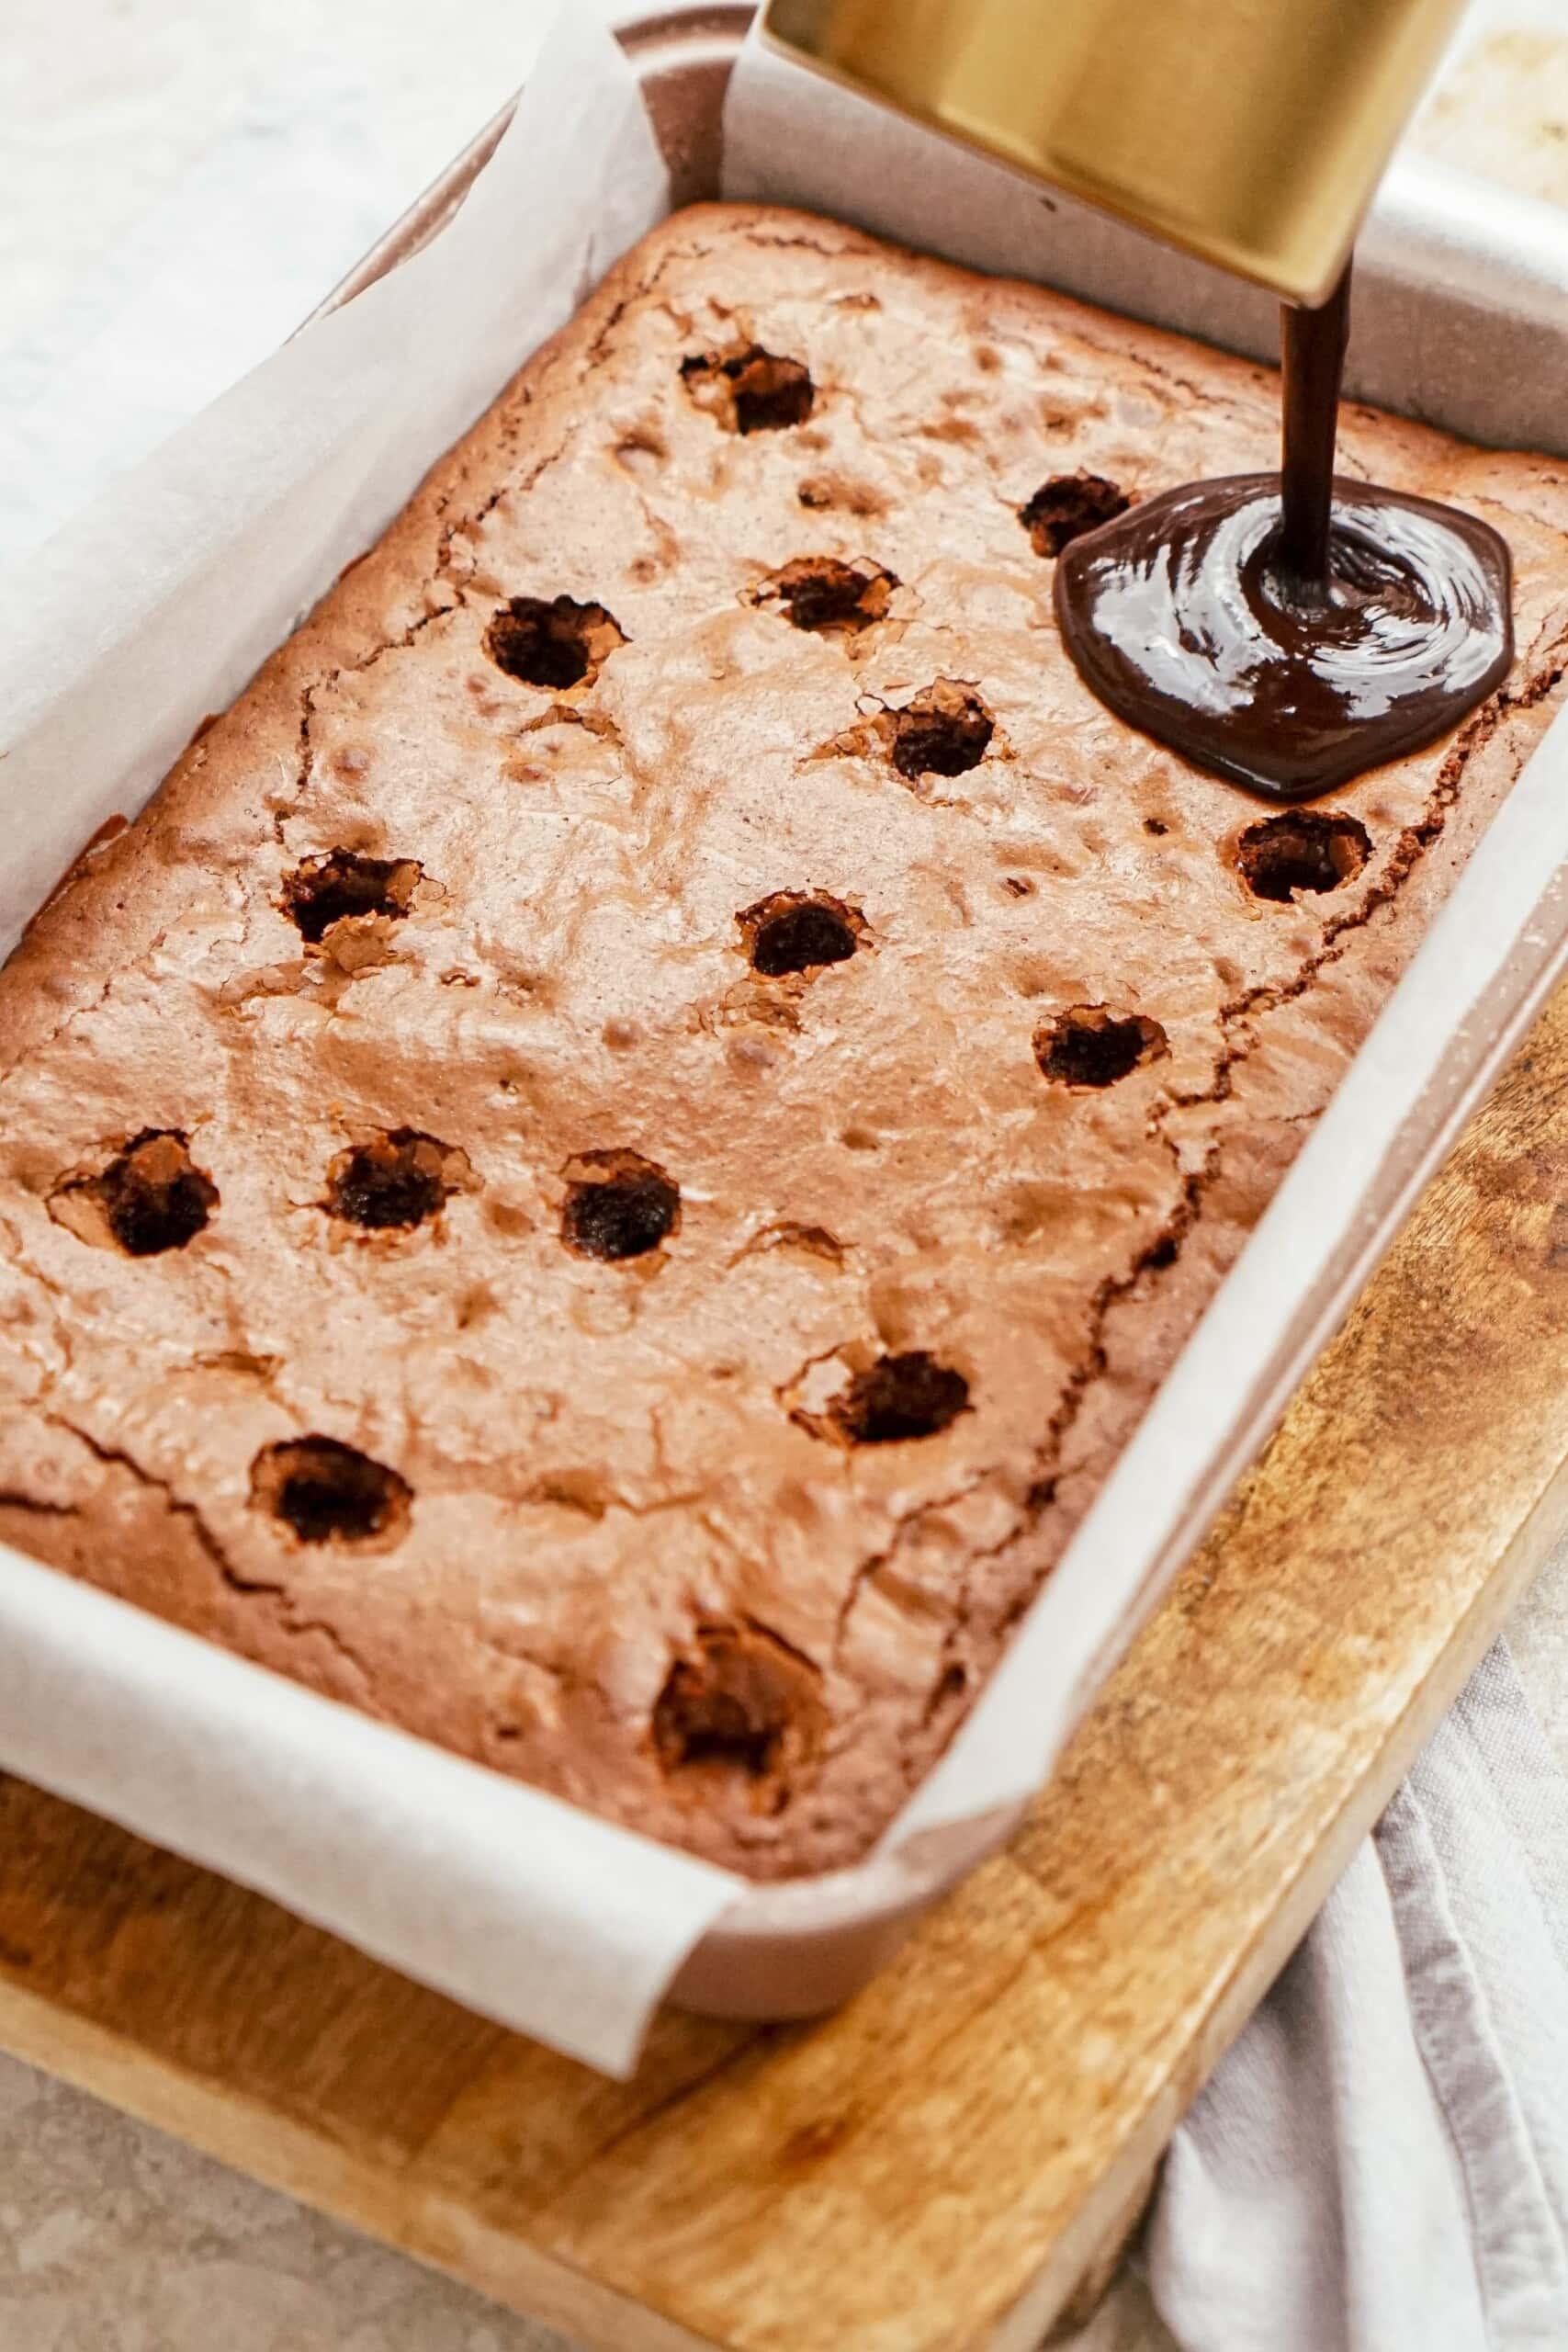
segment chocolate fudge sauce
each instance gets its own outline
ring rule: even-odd
[[[1283,469],[1179,487],[1071,541],[1057,559],[1054,600],[1065,644],[1089,686],[1119,716],[1195,763],[1273,800],[1298,801],[1316,796],[1446,731],[1497,685],[1512,662],[1511,568],[1506,543],[1485,524],[1436,503],[1334,476],[1333,460],[1348,317],[1349,271],[1323,308],[1282,310]]]

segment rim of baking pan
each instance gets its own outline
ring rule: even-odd
[[[739,51],[759,9],[749,0],[723,0],[717,5],[698,4],[633,16],[615,27],[615,37],[632,62],[671,175],[671,210],[717,194],[723,94]],[[341,308],[427,244],[451,220],[498,145],[516,109],[516,98],[509,99],[309,315],[303,325]]]

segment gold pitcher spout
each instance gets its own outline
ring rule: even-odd
[[[765,33],[814,66],[941,130],[1301,304],[1323,303],[1339,277],[1377,182],[1460,15],[1463,0],[769,0]]]

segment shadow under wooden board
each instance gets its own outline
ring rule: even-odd
[[[843,2015],[810,2028],[769,2030],[663,2018],[635,2084],[615,2086],[427,1993],[268,1905],[15,1781],[0,1784],[0,2044],[597,2346],[778,2352],[1024,2352],[1038,2343],[1110,2236],[1127,2222],[1174,2124],[1551,1544],[1568,1496],[1568,990],[1556,997],[1210,1539],[1123,1666],[1017,1839],[930,1918],[897,1963]]]

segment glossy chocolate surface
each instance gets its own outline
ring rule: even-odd
[[[1512,662],[1511,566],[1506,543],[1489,526],[1444,505],[1332,475],[1335,431],[1348,321],[1348,277],[1325,307],[1284,314],[1284,462],[1281,473],[1243,475],[1188,485],[1148,500],[1066,546],[1057,561],[1054,600],[1065,644],[1088,684],[1117,715],[1199,764],[1276,801],[1306,800],[1442,735],[1498,684]]]
[[[1445,732],[1499,684],[1511,663],[1510,565],[1506,544],[1488,526],[1438,503],[1339,479],[1335,484],[1326,595],[1306,595],[1279,564],[1280,477],[1258,473],[1187,486],[1135,506],[1124,516],[1073,542],[1058,560],[1055,602],[1065,641],[1087,684],[1118,715],[1199,764],[1278,801],[1308,799]]]

